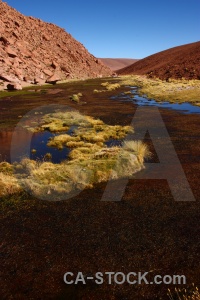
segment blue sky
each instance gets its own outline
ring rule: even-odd
[[[157,52],[176,46],[193,42],[200,40],[200,0],[116,0],[100,0],[102,1],[87,0],[83,1],[79,0],[59,0],[55,1],[39,0],[30,1],[18,0],[6,0],[7,3],[25,15],[36,17],[48,22],[54,23],[63,28],[84,45],[91,53],[97,57],[105,57],[142,58]]]

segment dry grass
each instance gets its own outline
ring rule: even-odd
[[[4,162],[0,163],[0,197],[7,195],[11,195],[20,192],[21,188],[17,180],[13,175],[13,166],[8,163]]]
[[[112,179],[116,179],[130,176],[143,168],[144,156],[149,156],[149,152],[147,148],[143,143],[131,141],[125,142],[123,147],[116,147],[107,148],[104,144],[100,145],[96,144],[81,143],[81,145],[77,142],[70,154],[70,159],[59,164],[55,164],[49,161],[39,162],[25,158],[19,163],[15,163],[12,165],[5,163],[0,163],[0,179],[1,195],[3,196],[19,192],[23,189],[30,192],[35,196],[44,199],[48,199],[49,196],[54,197],[58,200],[71,193],[75,190],[81,190],[85,188],[90,188],[96,183]],[[47,159],[51,159],[51,155],[48,155]]]
[[[88,126],[90,123],[85,116],[81,114],[77,111],[58,111],[56,112],[47,114],[42,117],[41,121],[41,125],[37,128],[29,126],[24,126],[29,130],[35,132],[37,132],[46,130],[52,132],[59,132],[68,131],[71,126]]]
[[[47,145],[61,149],[65,147],[71,148],[69,159],[59,164],[55,164],[51,162],[51,154],[47,153],[43,162],[36,161],[25,158],[19,163],[10,164],[6,163],[0,165],[1,183],[6,186],[3,190],[3,194],[10,194],[23,188],[32,193],[37,197],[41,197],[46,200],[49,196],[60,199],[76,190],[82,189],[86,187],[90,188],[96,183],[108,180],[110,178],[115,179],[129,176],[143,168],[143,162],[144,158],[148,153],[148,149],[143,143],[131,141],[125,143],[123,147],[114,147],[108,148],[104,143],[110,139],[123,139],[129,132],[133,132],[133,128],[129,126],[125,126],[115,125],[113,126],[105,124],[102,120],[96,119],[89,116],[84,116],[77,112],[72,111],[64,112],[57,111],[57,112],[45,115],[42,120],[44,124],[37,128],[37,132],[46,129],[60,131],[64,128],[71,128],[71,126],[75,126],[71,134],[60,134],[50,139]],[[4,183],[9,182],[9,186]]]
[[[43,130],[48,128],[51,132],[51,127],[49,127],[49,118],[52,126],[55,122],[54,130],[56,126],[58,131],[59,132],[63,127],[63,123],[68,129],[72,126],[78,126],[74,131],[73,135],[65,134],[61,134],[50,139],[47,145],[53,147],[57,147],[58,149],[62,149],[66,146],[71,148],[84,146],[89,147],[95,143],[101,145],[110,139],[123,139],[128,133],[133,132],[133,128],[129,126],[125,126],[115,125],[113,126],[105,124],[102,120],[96,119],[89,116],[83,116],[76,112],[63,112],[63,113],[63,116],[61,112],[59,114],[57,113],[42,117],[44,121],[48,123],[43,125],[36,130]],[[60,123],[61,127],[57,126],[57,124]],[[65,118],[65,122],[64,119],[64,114]]]
[[[117,89],[121,87],[122,86],[118,83],[113,83],[105,82],[101,84],[101,86],[106,88],[107,89],[99,90],[96,89],[92,92],[96,93],[99,93],[108,91],[112,91]]]
[[[81,102],[80,101],[80,98],[83,96],[82,93],[77,93],[79,94],[73,94],[72,96],[68,97],[73,101],[77,103]]]
[[[200,80],[184,80],[186,79],[178,80],[172,79],[168,81],[163,81],[157,78],[153,79],[148,78],[143,76],[132,75],[134,76],[124,76],[120,78],[121,85],[126,85],[135,86],[139,87],[139,95],[154,99],[158,101],[168,101],[172,103],[177,102],[175,103],[191,102],[192,104],[200,106]]]
[[[144,158],[150,158],[151,156],[151,154],[148,148],[148,146],[141,141],[128,141],[124,142],[123,148],[128,151],[132,151],[137,157],[140,163],[142,163],[144,162]]]
[[[200,300],[200,294],[198,288],[193,286],[191,289],[175,289],[175,292],[172,294],[171,290],[168,290],[168,296],[170,300]]]

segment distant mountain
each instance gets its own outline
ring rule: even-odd
[[[138,59],[134,59],[120,58],[99,58],[102,62],[112,70],[115,71],[122,68],[126,67],[138,61]]]
[[[177,79],[183,77],[189,79],[200,79],[200,41],[193,43],[184,45],[172,48],[155,54],[147,57],[129,66],[119,70],[116,72],[120,75],[134,74],[143,75],[147,75],[150,77],[158,77],[161,79],[166,80],[169,78],[173,78]]]
[[[42,83],[47,82],[54,83],[59,80],[69,78],[82,78],[108,76],[113,72],[99,60],[88,52],[82,44],[77,41],[63,29],[53,24],[44,22],[39,19],[31,17],[26,17],[9,6],[4,2],[0,1],[0,85],[11,82],[19,86],[22,82],[33,83]]]

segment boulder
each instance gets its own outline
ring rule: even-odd
[[[36,84],[40,84],[40,85],[45,83],[44,80],[43,81],[40,77],[36,77],[36,79],[35,77],[33,83]]]
[[[56,82],[61,80],[61,78],[58,74],[54,73],[53,75],[47,78],[46,83],[55,84],[56,84]]]
[[[16,90],[22,90],[22,87],[20,83],[16,83],[12,82],[8,84],[7,87],[8,90],[13,90],[11,91]]]

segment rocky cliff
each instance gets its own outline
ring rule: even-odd
[[[0,0],[0,86],[19,87],[24,83],[28,83],[41,84],[47,82],[52,83],[69,78],[83,78],[109,76],[113,72],[99,60],[89,53],[82,44],[77,41],[63,29],[53,24],[44,22],[39,19],[31,17],[26,17]]]

